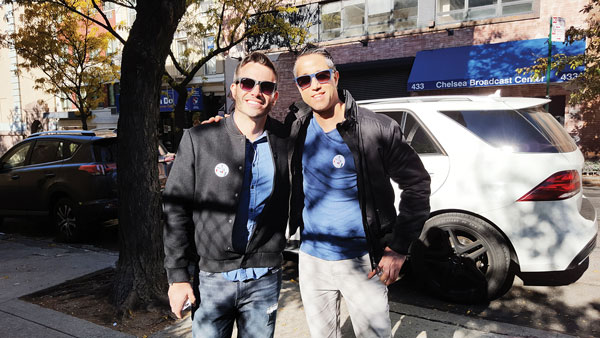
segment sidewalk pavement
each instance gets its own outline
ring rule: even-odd
[[[48,240],[29,239],[18,235],[0,235],[0,337],[22,338],[71,338],[75,337],[88,338],[100,337],[121,338],[132,336],[70,316],[66,314],[41,307],[18,299],[20,297],[105,268],[114,266],[118,258],[118,253],[91,247],[75,247],[54,243]],[[397,303],[390,303],[393,337],[420,338],[473,338],[477,337],[492,338],[521,337],[538,338],[566,338],[571,336],[469,317]],[[283,283],[279,304],[275,337],[296,338],[309,337],[308,330],[300,298],[297,281],[287,280]],[[150,336],[154,338],[181,337],[191,338],[191,324],[189,316],[166,329]],[[341,322],[344,337],[354,337],[347,311],[342,301]]]

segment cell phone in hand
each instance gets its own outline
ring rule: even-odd
[[[184,312],[191,309],[192,304],[188,298],[184,304],[182,308],[182,312]]]

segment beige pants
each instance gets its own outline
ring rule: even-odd
[[[352,259],[336,261],[328,261],[300,252],[299,257],[299,275],[301,295],[310,332],[313,338],[341,338],[340,317],[340,296],[343,296],[349,312],[356,337],[391,337],[391,326],[388,303],[387,288],[376,276],[371,279],[366,278],[371,269],[368,255]]]

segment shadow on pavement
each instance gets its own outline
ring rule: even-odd
[[[473,305],[449,303],[431,296],[409,275],[389,287],[389,301],[394,302],[408,304],[447,312],[544,330],[548,330],[585,337],[600,337],[600,326],[597,325],[600,314],[600,302],[593,301],[581,306],[576,306],[567,303],[563,300],[568,298],[565,287],[528,287],[515,283],[510,291],[500,298],[491,302]]]

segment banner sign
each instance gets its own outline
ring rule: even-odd
[[[175,110],[175,105],[179,96],[177,92],[171,88],[161,91],[160,101],[159,102],[160,112],[169,112]],[[188,98],[186,102],[185,109],[187,111],[201,111],[203,108],[203,98],[201,88],[188,88]]]
[[[494,44],[478,45],[423,51],[417,53],[407,84],[408,91],[415,91],[480,87],[513,85],[542,84],[546,82],[546,76],[535,77],[531,74],[518,74],[516,69],[532,66],[537,59],[547,57],[548,51],[548,39],[534,39]],[[585,50],[585,40],[581,40],[569,45],[562,43],[553,44],[553,54],[564,54],[568,56],[583,54]],[[550,82],[566,82],[574,79],[584,72],[584,66],[573,69],[567,67],[561,72],[551,70]]]

